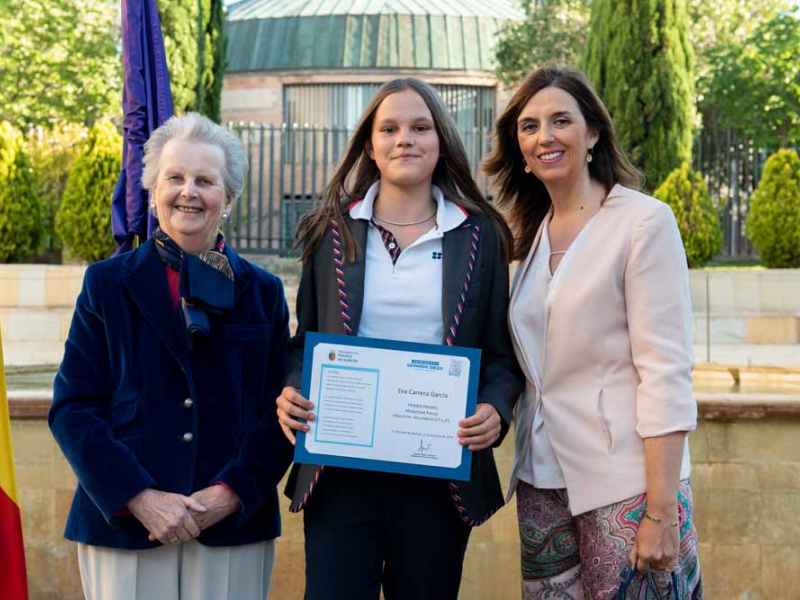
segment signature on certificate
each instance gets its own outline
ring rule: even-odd
[[[421,438],[419,447],[417,451],[420,452],[425,452],[429,450],[431,448],[432,444],[430,443],[426,445],[422,439]]]

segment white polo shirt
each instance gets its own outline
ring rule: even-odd
[[[381,188],[379,180],[371,186],[363,200],[351,206],[350,217],[369,221],[365,259],[365,277],[362,313],[358,331],[358,336],[424,343],[441,344],[444,336],[442,297],[443,257],[442,240],[444,233],[460,226],[467,218],[467,212],[454,203],[445,200],[441,190],[435,186],[431,186],[431,194],[437,205],[435,225],[408,247],[401,250],[393,235],[373,220],[373,206]]]

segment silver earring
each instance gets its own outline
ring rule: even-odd
[[[221,216],[223,220],[224,221],[226,221],[228,219],[229,215],[229,213],[225,212],[223,212]]]
[[[151,212],[154,217],[157,217],[157,211],[156,204],[155,202],[151,202],[150,207]]]

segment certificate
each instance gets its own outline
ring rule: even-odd
[[[480,350],[474,349],[315,333],[306,333],[302,394],[315,404],[316,421],[308,422],[310,431],[297,433],[295,462],[337,466],[463,480],[470,478],[471,452],[457,442],[458,421],[475,412],[480,366]]]

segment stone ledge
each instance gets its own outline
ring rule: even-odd
[[[726,420],[735,419],[742,420],[776,418],[800,419],[800,395],[729,392],[715,393],[694,393],[698,406],[698,417],[707,420]]]
[[[695,393],[698,405],[698,418],[708,420],[758,420],[770,418],[800,419],[800,395],[721,392],[722,393]],[[11,418],[28,419],[46,418],[52,399],[52,390],[21,390],[8,392],[9,407]]]
[[[46,418],[49,409],[52,402],[52,390],[20,390],[7,392],[10,417],[17,419],[35,419]]]
[[[789,386],[797,386],[800,382],[800,367],[792,366],[762,366],[700,363],[694,366],[693,377],[694,382],[727,382],[733,385],[740,385],[745,387],[783,384]]]

